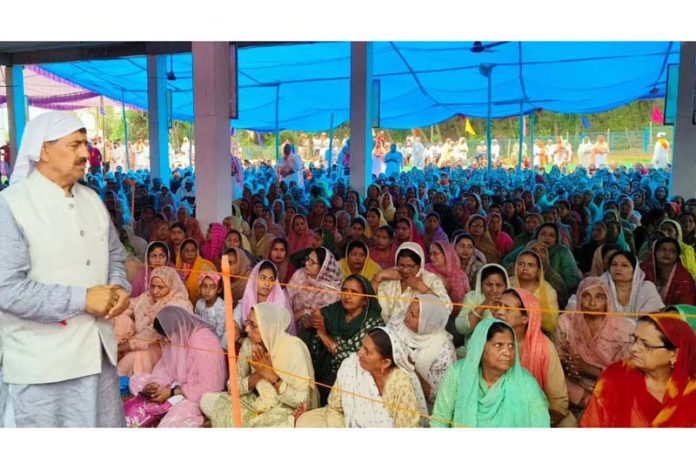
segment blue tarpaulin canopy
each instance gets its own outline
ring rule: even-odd
[[[482,72],[491,66],[492,118],[520,115],[520,105],[525,113],[540,109],[563,113],[587,114],[606,111],[639,99],[665,96],[667,65],[679,62],[679,42],[504,42],[474,52],[471,42],[374,42],[373,78],[380,81],[380,126],[386,128],[411,128],[429,125],[460,114],[469,117],[486,117],[488,100],[488,80]],[[239,117],[231,123],[235,128],[271,131],[275,129],[276,88],[278,88],[280,129],[315,131],[328,129],[332,113],[336,124],[349,120],[351,47],[349,42],[321,42],[315,43],[243,48],[238,53]],[[45,70],[92,91],[147,110],[147,69],[146,56],[110,60],[101,60],[41,65]],[[173,69],[177,80],[166,82],[173,95],[173,118],[193,121],[193,78],[191,54],[173,55]]]

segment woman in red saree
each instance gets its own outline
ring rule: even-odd
[[[634,335],[629,357],[608,367],[600,377],[580,423],[580,427],[696,427],[696,335],[687,323],[675,316],[667,317],[644,316],[639,319]]]

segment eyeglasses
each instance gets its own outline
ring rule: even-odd
[[[418,267],[416,264],[409,264],[411,265],[403,264],[397,264],[397,268],[403,270],[412,270]]]
[[[318,262],[311,258],[312,257],[308,257],[304,259],[305,266],[306,265],[318,265]]]
[[[665,345],[650,345],[643,339],[634,335],[631,335],[629,340],[632,345],[635,345],[637,350],[648,350],[650,351],[660,349],[665,349],[669,348]]]

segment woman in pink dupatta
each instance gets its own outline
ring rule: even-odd
[[[608,314],[611,310],[611,295],[607,284],[598,277],[587,277],[581,281],[576,294],[578,309],[584,313],[561,314],[555,334],[555,341],[565,372],[571,409],[578,416],[583,412],[592,395],[593,389],[598,378],[609,365],[622,359],[627,355],[630,347],[631,335],[635,326],[633,322],[626,318]]]
[[[135,278],[132,283],[132,287],[131,298],[136,298],[147,291],[149,286],[149,277],[152,269],[165,266],[174,267],[174,265],[171,261],[170,253],[168,245],[164,242],[158,241],[153,241],[148,246],[145,257],[145,264],[138,271]]]
[[[301,250],[312,247],[314,236],[308,225],[307,219],[304,215],[296,214],[292,218],[288,235],[289,254],[293,254]]]
[[[162,309],[157,316],[155,325],[166,338],[166,342],[162,349],[162,356],[152,372],[134,375],[130,380],[129,387],[132,394],[136,395],[142,392],[151,400],[162,403],[174,396],[182,396],[169,410],[158,426],[163,427],[201,427],[205,421],[199,407],[201,396],[206,393],[223,391],[227,377],[225,354],[220,345],[220,341],[210,325],[198,317],[181,308],[170,306]]]
[[[512,251],[513,241],[511,237],[502,230],[502,216],[496,211],[489,213],[486,219],[487,221],[488,231],[495,244],[496,248],[501,254],[504,257]]]
[[[441,279],[452,302],[454,303],[451,315],[456,317],[461,309],[461,302],[470,289],[468,278],[464,273],[461,267],[460,260],[454,248],[449,242],[442,241],[438,241],[430,244],[430,262],[425,265],[426,270],[435,274]]]
[[[425,244],[417,230],[416,225],[411,219],[403,217],[399,219],[396,225],[394,245],[396,251],[404,242],[412,242],[417,244],[422,248],[424,252],[426,251]]]
[[[224,242],[228,231],[221,223],[211,223],[207,231],[205,240],[201,246],[200,253],[203,258],[213,263],[219,271],[220,269],[220,262],[224,247]]]
[[[177,306],[193,314],[193,308],[190,302],[187,290],[177,272],[172,267],[158,267],[152,270],[149,280],[149,290],[134,299],[125,313],[115,318],[115,333],[117,337],[119,357],[117,369],[120,376],[129,376],[133,374],[150,372],[161,356],[159,341],[161,337],[153,328],[155,318],[161,309],[167,306]]]
[[[271,303],[281,307],[291,312],[290,304],[285,292],[279,284],[277,267],[271,261],[265,260],[256,265],[251,272],[241,301],[238,306],[239,311],[235,310],[235,319],[239,321],[240,330],[247,321],[253,306],[259,303]],[[291,315],[290,324],[286,332],[292,335],[296,335],[296,328],[294,319]],[[269,293],[267,287],[259,289],[259,276],[261,273],[263,277],[262,282],[263,280],[266,284],[273,283]]]

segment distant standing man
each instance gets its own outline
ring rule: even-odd
[[[2,344],[4,380],[8,385],[8,400],[13,410],[17,427],[114,427],[125,426],[116,369],[117,348],[112,319],[128,308],[130,287],[124,268],[125,252],[105,207],[97,194],[89,188],[77,183],[84,175],[89,154],[85,126],[79,119],[65,112],[49,112],[30,121],[26,126],[9,188],[0,193],[0,236],[4,241],[7,254],[0,264],[0,340]]]
[[[652,162],[653,167],[657,169],[667,169],[669,162],[669,150],[670,146],[669,142],[666,138],[666,133],[662,132],[657,132],[657,140],[655,144]]]

